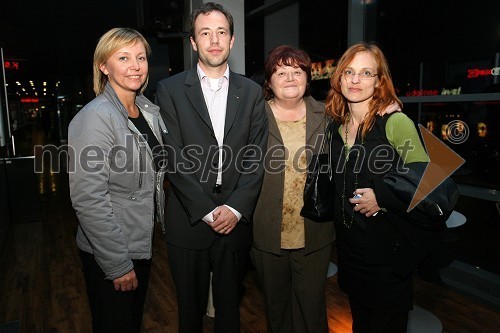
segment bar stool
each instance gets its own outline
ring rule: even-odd
[[[441,322],[438,317],[433,314],[429,311],[422,308],[418,306],[414,305],[414,309],[409,312],[407,328],[407,333],[441,333],[443,328]]]
[[[445,238],[446,243],[447,242],[451,242],[455,241],[459,238],[458,237],[457,233],[452,230],[461,226],[466,223],[466,217],[462,214],[454,210],[446,222],[446,225],[448,229],[448,232]]]
[[[335,275],[337,273],[338,269],[337,265],[334,262],[330,261],[328,267],[327,274],[327,278],[328,278]]]
[[[212,283],[212,277],[213,273],[211,271],[210,275],[209,290],[207,306],[206,313],[207,316],[213,318],[215,317],[215,308],[213,304],[213,300]]]
[[[407,333],[441,333],[443,328],[441,322],[438,317],[429,311],[422,308],[418,306],[414,305],[414,309],[408,313],[409,315],[407,329]],[[466,223],[466,219],[464,215],[456,211],[453,211],[446,223],[448,229],[455,228],[460,226]]]
[[[462,214],[454,210],[446,222],[447,228],[455,228],[460,226],[466,223],[466,217]]]

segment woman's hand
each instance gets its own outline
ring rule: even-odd
[[[132,269],[132,270],[121,277],[117,278],[118,279],[113,280],[114,287],[116,291],[120,290],[122,291],[126,291],[135,290],[138,286],[138,281],[136,277],[135,271]]]
[[[374,191],[370,188],[362,188],[355,190],[354,195],[358,194],[362,197],[354,198],[349,198],[350,203],[355,204],[354,210],[359,212],[367,217],[373,216],[381,209],[378,205]]]
[[[394,112],[401,111],[402,111],[401,108],[398,103],[394,102],[392,102],[386,109],[382,110],[377,113],[380,116],[382,116],[386,114],[390,114]]]

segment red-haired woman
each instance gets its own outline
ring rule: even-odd
[[[326,112],[333,118],[331,150],[338,207],[335,218],[339,272],[338,279],[341,288],[348,294],[353,318],[353,333],[367,333],[397,333],[406,332],[408,312],[412,307],[412,270],[404,265],[413,231],[411,224],[406,222],[404,212],[408,206],[393,194],[382,180],[383,175],[399,163],[426,162],[428,158],[419,138],[414,124],[402,111],[379,117],[378,112],[385,109],[395,101],[402,106],[396,96],[386,59],[379,47],[374,44],[358,43],[349,48],[339,60],[335,74],[331,77],[331,87],[326,102]]]

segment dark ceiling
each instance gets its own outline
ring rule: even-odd
[[[54,80],[64,76],[86,75],[91,73],[93,51],[100,35],[110,28],[116,26],[124,26],[135,27],[137,22],[136,0],[73,0],[69,1],[53,0],[48,1],[22,0],[2,1],[0,8],[0,43],[3,49],[5,60],[17,61],[19,65],[19,71],[11,74],[33,79]]]

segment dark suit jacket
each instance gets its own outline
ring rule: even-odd
[[[168,151],[168,177],[170,182],[166,210],[166,238],[168,242],[180,247],[192,249],[204,249],[209,247],[215,237],[227,237],[228,243],[233,249],[248,247],[252,241],[252,232],[251,219],[262,182],[264,170],[262,163],[268,131],[268,126],[261,87],[254,82],[233,72],[230,72],[224,136],[224,150],[227,155],[223,161],[222,192],[218,194],[213,192],[217,177],[218,145],[203,95],[196,67],[158,82],[156,101],[169,133],[163,138]],[[232,232],[226,236],[217,235],[201,218],[224,203],[242,213],[242,218]]]
[[[284,158],[280,157],[280,151],[284,150],[283,141],[278,126],[271,109],[266,102],[266,110],[268,114],[269,124],[268,152],[265,161],[266,169],[261,194],[257,203],[254,219],[254,247],[260,250],[280,255],[281,247],[281,228],[284,188]],[[325,129],[325,105],[315,100],[310,96],[305,98],[306,106],[306,144],[311,146],[316,154],[320,147],[322,135]],[[335,237],[334,222],[318,223],[306,218],[304,221],[305,225],[305,253],[310,253],[322,248],[334,241]],[[312,153],[306,156],[310,160]]]

